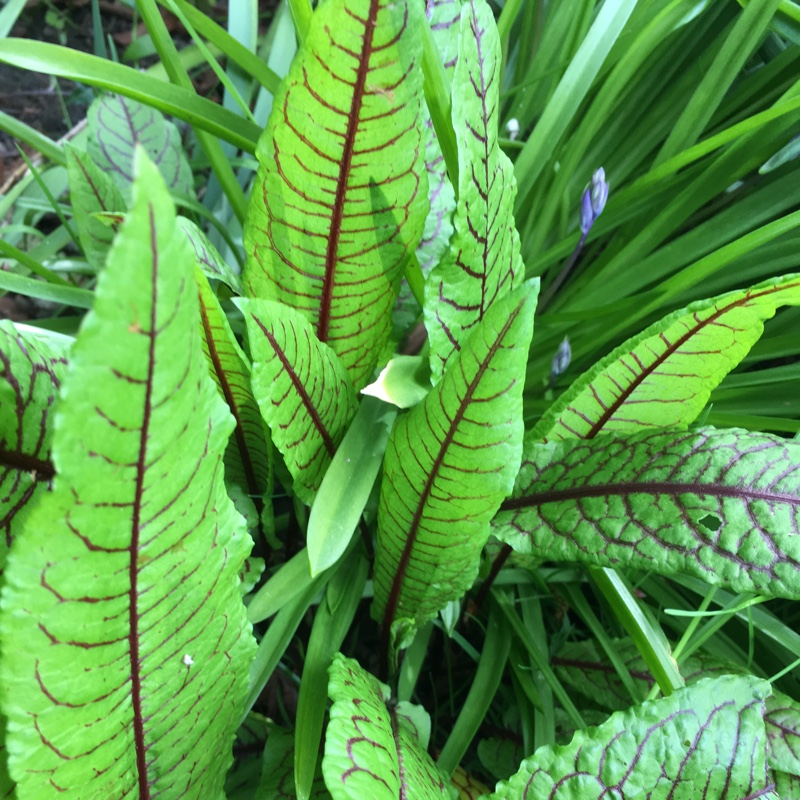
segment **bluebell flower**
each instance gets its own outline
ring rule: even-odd
[[[550,381],[552,386],[556,379],[567,370],[571,361],[571,347],[568,337],[565,336],[558,349],[552,361],[550,375]]]
[[[609,193],[609,186],[605,179],[605,170],[601,166],[593,174],[590,186],[585,190],[581,198],[580,227],[582,234],[586,236],[606,205]]]

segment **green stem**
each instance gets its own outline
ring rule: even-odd
[[[289,8],[294,25],[298,41],[298,45],[302,46],[307,36],[313,11],[309,0],[289,0]]]

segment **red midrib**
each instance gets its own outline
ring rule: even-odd
[[[751,490],[744,488],[714,484],[634,481],[618,483],[608,483],[591,486],[580,486],[562,490],[554,489],[505,500],[499,510],[504,511],[541,506],[545,504],[599,497],[624,496],[631,494],[661,495],[676,496],[683,494],[694,494],[722,498],[726,497],[750,501],[755,500],[774,501],[800,506],[800,497],[777,492]]]
[[[133,710],[133,727],[140,800],[151,800],[150,789],[147,773],[146,751],[142,705],[141,667],[139,649],[138,579],[138,558],[144,478],[146,470],[146,451],[152,408],[152,397],[155,360],[157,291],[157,279],[159,267],[154,210],[150,204],[149,214],[152,260],[152,302],[149,326],[148,368],[145,389],[145,400],[136,473],[136,480],[130,552],[129,643],[131,670],[131,690]]]
[[[423,512],[434,483],[442,466],[444,458],[462,418],[481,379],[524,304],[524,299],[510,314],[477,371],[475,376],[469,384],[443,440],[418,501],[402,554],[397,567],[387,601],[382,625],[384,641],[389,643],[391,630],[407,568],[415,545]]]
[[[365,27],[360,60],[353,92],[337,186],[331,219],[331,230],[327,245],[325,263],[325,273],[316,332],[319,341],[328,342],[331,313],[331,306],[334,286],[338,247],[356,136],[370,60],[380,0],[371,0],[369,12]]]
[[[304,406],[321,438],[329,456],[333,457],[336,447],[328,430],[321,418],[317,409],[307,391],[302,381],[275,338],[268,328],[253,314],[252,319],[258,324],[281,363],[284,370],[289,377]]]
[[[606,423],[619,409],[644,380],[649,376],[684,344],[699,331],[712,323],[732,309],[745,305],[755,299],[779,291],[784,290],[790,286],[785,285],[754,293],[747,292],[744,297],[725,306],[709,317],[690,329],[669,347],[647,369],[642,371],[604,412],[592,426],[583,438],[588,439],[594,438],[600,432]]]

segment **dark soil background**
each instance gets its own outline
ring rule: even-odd
[[[0,110],[24,122],[54,140],[59,140],[81,123],[94,94],[92,89],[50,76],[0,65]],[[94,53],[94,39],[91,0],[71,0],[67,2],[51,2],[47,0],[29,0],[12,31],[12,36],[62,45],[88,53]],[[105,43],[112,41],[121,62],[145,68],[157,59],[153,56],[135,63],[125,62],[125,51],[134,39],[146,36],[146,30],[132,8],[117,0],[98,0]],[[25,166],[17,151],[14,139],[0,130],[0,194],[8,190]],[[217,79],[210,67],[192,74],[196,91],[213,100],[220,100]],[[178,20],[170,13],[162,10],[162,16],[178,48],[192,41]],[[214,5],[198,2],[197,6],[224,27],[227,19],[227,2]],[[268,24],[278,0],[261,0],[260,11],[261,24]]]

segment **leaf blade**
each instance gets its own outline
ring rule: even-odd
[[[330,668],[329,695],[333,701],[326,739],[322,768],[326,785],[334,800],[360,800],[366,797],[382,800],[410,797],[428,800],[435,798],[449,798],[448,782],[432,761],[402,717],[394,710],[387,707],[390,692],[387,687],[365,671],[353,660],[337,654]]]
[[[427,212],[427,189],[422,160],[420,91],[420,46],[408,21],[421,11],[414,4],[366,0],[328,0],[313,14],[307,39],[293,63],[257,150],[260,166],[244,236],[247,253],[244,281],[251,296],[278,300],[302,312],[313,324],[318,339],[329,344],[342,360],[357,390],[367,384],[391,328],[391,311],[407,254],[417,246]]]
[[[626,712],[618,712],[600,726],[578,732],[570,745],[562,747],[543,747],[525,761],[518,773],[506,782],[501,782],[488,800],[531,800],[542,797],[562,797],[566,800],[593,800],[608,797],[645,796],[678,800],[724,800],[732,789],[737,797],[777,799],[767,768],[765,755],[764,700],[770,690],[765,682],[752,678],[726,676],[715,680],[706,680],[658,701],[646,703]]]
[[[696,418],[723,377],[740,362],[763,331],[763,322],[772,317],[780,305],[800,305],[800,276],[790,275],[775,281],[768,281],[744,291],[729,293],[707,301],[700,301],[670,315],[616,349],[576,381],[542,418],[529,435],[530,440],[557,440],[567,438],[591,438],[599,433],[626,432],[655,427],[685,427]],[[629,416],[635,408],[636,416]]]
[[[488,5],[480,0],[466,0],[461,11],[459,56],[453,79],[453,123],[458,143],[459,167],[459,190],[454,219],[455,233],[448,249],[426,283],[425,320],[431,346],[431,367],[436,379],[440,377],[472,327],[482,318],[490,304],[517,285],[524,273],[513,213],[516,185],[512,164],[498,146],[498,126],[501,60],[500,43],[493,15]]]
[[[0,364],[3,378],[0,384],[0,493],[0,569],[2,574],[9,548],[26,510],[42,492],[55,473],[50,454],[53,433],[53,418],[63,377],[66,370],[66,351],[37,339],[31,334],[17,330],[11,322],[0,322]]]
[[[310,505],[342,437],[357,408],[355,392],[338,357],[328,346],[317,340],[310,324],[302,314],[288,307],[266,300],[238,300],[237,305],[244,311],[253,363],[252,384],[263,419],[271,429],[273,442],[283,455],[294,480],[294,488],[300,498]]]
[[[688,432],[662,431],[527,446],[513,498],[508,499],[495,520],[495,534],[514,547],[549,560],[574,560],[606,567],[624,565],[666,574],[689,573],[709,583],[772,596],[800,597],[800,564],[795,532],[800,524],[799,445],[771,435],[705,428]]]
[[[488,535],[487,523],[515,478],[522,432],[521,411],[521,380],[533,327],[533,311],[539,283],[532,281],[493,305],[445,377],[420,404],[395,424],[387,448],[379,509],[373,618],[382,619],[385,637],[396,619],[410,617],[418,626],[435,614],[449,599],[458,599],[471,584],[477,572],[478,557]],[[446,536],[446,523],[458,522],[458,536]],[[443,540],[448,542],[447,559],[441,549]]]
[[[191,786],[185,796],[219,796],[231,758],[230,747],[247,685],[246,665],[254,649],[238,588],[238,571],[250,547],[249,538],[224,489],[220,459],[232,420],[205,373],[197,322],[197,301],[188,242],[175,232],[175,211],[155,167],[139,155],[134,207],[113,247],[96,293],[95,310],[87,317],[73,352],[53,448],[58,477],[53,492],[36,508],[10,557],[0,619],[4,637],[18,639],[22,646],[2,656],[4,685],[17,688],[3,698],[9,719],[8,747],[22,796],[153,796]],[[182,761],[174,762],[175,742],[181,741]]]

